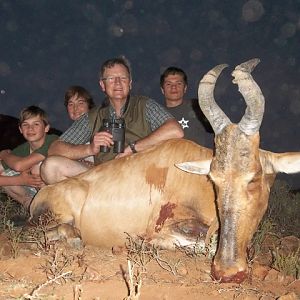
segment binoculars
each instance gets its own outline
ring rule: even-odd
[[[114,118],[110,119],[104,119],[103,122],[102,126],[100,130],[102,131],[106,131],[112,134],[113,138],[114,145],[113,146],[113,153],[123,153],[125,148],[125,122],[123,118],[119,118],[117,119]],[[110,152],[110,147],[106,146],[100,146],[100,152],[101,152],[105,153]]]

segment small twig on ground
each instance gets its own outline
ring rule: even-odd
[[[70,278],[70,276],[72,273],[72,271],[67,271],[67,272],[60,274],[60,275],[53,278],[36,287],[30,294],[25,294],[23,295],[24,299],[29,300],[36,299],[40,299],[41,295],[38,294],[40,290],[46,286],[55,282],[59,279],[64,278],[65,280]]]
[[[74,286],[74,300],[81,300],[82,298],[81,299],[82,292],[82,288],[80,284],[78,286],[78,284]]]
[[[175,276],[177,275],[178,266],[180,265],[181,261],[182,260],[179,260],[175,263],[171,264],[171,263],[161,258],[159,253],[158,249],[154,249],[153,254],[153,258],[158,264],[161,268],[171,273]]]
[[[128,260],[128,272],[129,276],[128,281],[129,295],[123,300],[138,300],[140,296],[142,283],[142,275],[137,267],[137,270],[135,267],[135,264],[132,264],[130,260]],[[136,270],[136,272],[135,273],[135,268]]]

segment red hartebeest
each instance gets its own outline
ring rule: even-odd
[[[229,281],[241,282],[245,279],[247,269],[246,256],[246,249],[267,207],[270,190],[277,172],[295,173],[300,171],[300,153],[273,153],[259,149],[259,129],[264,115],[264,97],[259,87],[251,76],[251,72],[260,61],[257,59],[253,59],[236,67],[232,74],[234,78],[233,82],[237,84],[247,104],[246,112],[238,124],[233,124],[216,103],[213,96],[214,88],[218,77],[226,65],[219,65],[206,74],[200,82],[198,92],[199,104],[203,112],[209,121],[215,133],[215,153],[212,159],[180,164],[179,167],[189,172],[209,176],[214,183],[216,189],[218,214],[220,226],[220,235],[218,249],[212,267],[212,273],[214,277],[224,282]]]

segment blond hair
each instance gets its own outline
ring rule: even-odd
[[[30,106],[25,108],[20,112],[19,122],[19,126],[20,125],[25,121],[33,117],[35,117],[39,116],[44,123],[46,127],[49,123],[48,117],[45,111],[39,107],[35,106]]]

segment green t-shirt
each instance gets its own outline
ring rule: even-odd
[[[54,134],[47,134],[45,140],[44,144],[39,148],[33,151],[32,153],[38,153],[44,156],[45,157],[47,157],[48,150],[52,142],[59,138],[60,137]],[[30,151],[30,146],[28,142],[26,142],[22,144],[13,149],[12,152],[13,154],[21,157],[25,157],[31,154]],[[4,169],[8,169],[9,167],[8,165],[3,162],[2,163]]]

